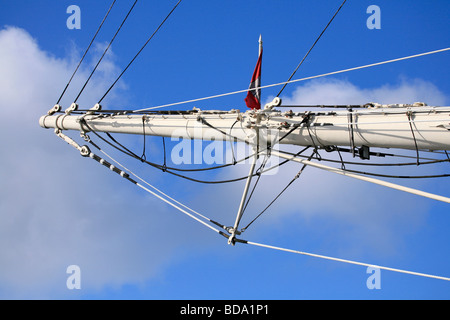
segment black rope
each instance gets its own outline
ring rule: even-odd
[[[301,168],[300,170],[288,184],[281,191],[254,219],[245,227],[241,229],[241,232],[243,232],[260,217],[263,213],[267,211],[272,204],[292,185],[294,181],[296,181],[300,176],[306,167],[308,165],[304,164]],[[315,151],[314,151],[309,158],[310,161],[313,156]],[[305,149],[301,151],[302,153]]]
[[[146,160],[146,142],[145,125],[145,121],[146,117],[144,115],[142,118],[143,134],[143,150],[141,158],[140,157],[142,163],[143,162]]]
[[[120,25],[113,37],[110,41],[107,47],[104,51],[102,55],[94,68],[78,94],[75,100],[74,99],[74,103],[77,102],[77,101],[81,94],[84,90],[94,73],[106,54],[116,37],[127,19],[135,6],[138,0],[135,0],[135,1]]]
[[[328,23],[309,50],[303,58],[299,64],[291,75],[288,80],[283,86],[277,95],[277,97],[279,97],[284,89],[290,81],[295,74],[299,68],[303,63],[307,57],[329,26],[339,12],[343,6],[345,4],[346,0],[344,0],[340,7],[339,8]]]
[[[227,136],[233,139],[233,141],[239,141],[243,142],[247,144],[251,144],[250,143],[249,141],[240,139],[237,137],[227,133],[220,129],[212,125],[202,117],[198,115],[197,119],[200,123],[209,127],[210,128],[215,130],[219,132],[225,136]]]
[[[373,163],[361,162],[343,161],[341,157],[340,161],[332,159],[324,158],[320,155],[317,157],[313,157],[314,160],[337,163],[345,164],[349,165],[372,166],[381,166],[379,167],[387,166],[385,167],[392,166],[417,166],[417,162],[411,163],[413,162],[401,163]],[[421,165],[441,163],[446,162],[450,162],[450,159],[434,159],[434,160],[422,162],[420,163]],[[371,153],[371,155],[375,155],[381,157],[389,156],[394,157],[400,157],[401,155],[392,154],[384,153]],[[351,153],[351,149],[340,148],[334,147],[332,151],[337,151],[338,153],[343,152],[347,152]],[[286,151],[282,151],[293,156],[296,154]],[[299,157],[307,158],[301,155],[300,154]],[[328,152],[332,152],[326,149]],[[415,158],[414,156],[410,158]]]
[[[139,159],[139,156],[137,154],[130,150],[122,144],[115,139],[109,132],[106,132],[106,134],[111,140],[122,148],[128,152],[124,152],[126,154],[133,157],[134,158]],[[123,152],[122,150],[119,149],[119,150]],[[95,131],[94,134],[96,133]]]
[[[141,48],[138,52],[128,64],[122,72],[113,83],[106,92],[101,98],[98,103],[102,103],[101,102],[115,85],[139,55],[162,26],[178,6],[182,0],[179,0],[177,3],[165,18],[160,24],[149,38]]]
[[[340,150],[337,148],[337,151],[340,159],[341,165],[341,169],[343,170],[347,169],[345,167],[345,164],[342,157]]]
[[[353,173],[358,173],[358,174],[374,176],[381,177],[389,178],[404,179],[420,179],[437,178],[450,177],[450,174],[430,175],[411,176],[397,175],[392,175],[373,173],[347,169],[343,171],[345,171]]]
[[[176,168],[165,168],[161,165],[157,164],[144,160],[143,162],[151,166],[173,175],[181,178],[189,180],[195,182],[207,184],[218,184],[235,182],[243,180],[248,178],[248,176],[237,178],[225,180],[221,180],[211,181],[196,179],[183,175],[174,172],[171,170],[176,170]],[[100,139],[114,148],[129,156],[140,160],[140,157],[135,154],[135,153],[124,150],[115,145],[103,137],[90,127],[87,123],[85,119],[80,119],[80,123],[86,127],[90,131],[93,133]],[[268,171],[281,166],[290,160],[287,160],[277,165],[267,169],[264,172]],[[237,162],[244,161],[254,155],[251,155]],[[201,169],[192,169],[188,171],[204,171]],[[223,167],[232,165],[234,164],[226,164],[219,167]],[[252,175],[256,177],[256,174]],[[180,171],[180,169],[177,170]]]
[[[318,151],[319,148],[314,141],[314,140],[310,131],[310,115],[306,114],[304,119],[299,123],[294,125],[292,129],[287,132],[283,137],[279,139],[279,142],[293,132],[299,127],[303,124],[305,124],[307,128],[309,135],[314,147],[314,151],[312,157],[317,160],[320,161],[324,160]],[[448,174],[438,175],[414,176],[406,176],[386,175],[357,171],[346,170],[346,171],[358,173],[368,175],[374,175],[383,177],[396,178],[430,178],[445,177],[449,176]],[[198,120],[209,127],[219,131],[220,132],[225,135],[230,135],[215,127],[210,124],[205,120],[199,116]],[[340,163],[345,169],[345,164],[375,165],[384,165],[382,164],[369,164],[365,163],[345,162],[341,159]],[[446,162],[449,160],[436,160],[428,163]],[[392,165],[413,165],[410,163],[406,164],[389,164]],[[350,149],[352,150],[346,150],[354,154],[354,148]],[[326,159],[326,161],[339,162],[335,160]],[[342,151],[345,150],[341,148],[338,150]],[[392,155],[390,154],[383,154],[383,156],[388,155]],[[239,180],[245,179],[247,177],[244,177]],[[301,156],[301,154],[298,155]],[[316,155],[316,157],[313,156]]]
[[[412,112],[410,111],[409,111],[405,114],[407,115],[409,124],[414,141],[415,147],[417,158],[417,165],[420,165],[419,156],[419,152],[417,142],[414,131],[412,125],[412,120],[411,116]]]
[[[258,170],[256,174],[258,176],[256,181],[251,192],[243,209],[243,213],[244,213],[249,203],[251,198],[262,175],[262,171],[264,168],[267,162],[268,158],[266,156],[265,160]],[[306,147],[297,153],[296,156],[298,156],[311,147],[308,147],[310,146]]]
[[[312,136],[310,129],[310,124],[308,123],[307,122],[306,126],[308,133],[309,136],[314,147],[315,154],[317,154],[319,162],[321,160],[321,156],[318,151],[319,147],[316,144]]]
[[[214,181],[208,181],[191,178],[184,175],[178,174],[172,171],[201,171],[227,167],[236,163],[231,163],[211,168],[190,169],[170,168],[144,160],[143,162],[147,164],[176,176],[195,182],[201,183],[212,184],[229,183],[243,180],[248,178],[248,176],[233,179]],[[113,141],[121,146],[124,150],[111,143],[97,133],[89,126],[83,117],[79,122],[84,125],[91,131],[101,139],[123,153],[134,158],[141,160],[139,156],[127,149],[115,140],[108,132],[107,134]],[[346,170],[346,171],[369,175],[375,175],[392,178],[427,178],[446,177],[450,176],[449,174],[420,176],[405,176],[385,175],[352,170]],[[411,163],[385,164],[373,164],[349,162],[342,162],[342,159],[340,163],[351,164],[370,165],[374,166],[381,165],[395,165],[399,166],[404,165],[414,165]],[[314,154],[317,156],[313,158],[320,161],[323,160],[333,162],[340,162],[332,159],[323,159],[317,150],[317,146],[314,146]],[[286,160],[281,163],[263,171],[266,172],[287,163],[290,160]],[[424,162],[420,164],[443,162],[449,162],[450,160],[433,160],[435,161]],[[220,131],[223,133],[220,129],[216,128],[205,121],[207,125]],[[254,155],[251,155],[237,162],[244,161]],[[392,154],[383,154],[380,156],[396,156]],[[351,151],[339,147],[339,151]],[[292,129],[287,133],[293,133]],[[257,176],[259,172],[257,173],[252,176]],[[299,152],[298,156],[302,157]],[[293,155],[292,153],[286,152],[287,153]]]
[[[103,25],[110,12],[116,1],[117,0],[114,0],[108,10],[100,25],[94,35],[91,41],[83,55],[76,68],[60,96],[56,104],[59,104],[69,86],[71,82],[78,70],[81,64],[88,52],[96,37]]]
[[[294,124],[292,128],[279,139],[278,142],[279,143],[284,139],[291,134],[298,128],[303,124],[309,122],[310,118],[309,114],[306,114],[300,123]],[[249,203],[252,196],[261,177],[261,172],[262,168],[264,168],[267,161],[267,156],[264,161],[261,165],[260,168],[256,171],[257,179],[250,194],[244,207],[243,212]],[[212,125],[203,118],[199,116],[197,119],[199,121],[203,124],[213,129],[218,131],[224,135],[231,137],[237,142],[238,138],[227,133]],[[270,145],[264,150],[270,152]],[[317,151],[317,146],[314,152],[319,156],[320,156]],[[310,147],[307,147],[300,152],[302,152]],[[235,121],[232,126],[233,127],[237,121]],[[248,141],[244,141],[245,143],[249,143]],[[259,150],[259,143],[258,148]],[[231,128],[230,131],[231,134]]]
[[[236,158],[234,152],[234,148],[233,141],[231,139],[230,142],[230,148],[232,152],[232,155],[233,163],[236,164]],[[233,128],[238,121],[237,119],[232,125],[230,128],[229,134],[231,137],[231,133],[233,129]],[[235,141],[234,142],[237,142],[237,140],[233,140]]]
[[[81,119],[80,122],[81,124],[86,126],[87,129],[93,133],[99,138],[114,148],[123,153],[129,156],[138,160],[141,160],[141,157],[137,155],[137,154],[130,150],[118,141],[107,131],[106,134],[117,146],[110,142],[100,135],[87,124],[85,119]],[[248,156],[233,163],[229,163],[222,165],[212,167],[191,169],[187,169],[171,167],[168,167],[164,165],[160,165],[146,160],[142,161],[141,162],[162,170],[169,169],[175,171],[190,172],[205,171],[219,169],[227,167],[244,161],[253,156],[251,155]],[[163,140],[163,146],[165,150],[165,143]]]
[[[355,150],[354,135],[353,116],[353,111],[350,107],[348,110],[348,117],[349,125],[348,123],[349,136],[350,144],[352,152],[353,157],[355,157]]]
[[[98,137],[100,139],[114,148],[123,153],[133,158],[141,160],[140,159],[140,157],[115,140],[109,133],[106,133],[108,137],[121,147],[119,147],[112,143],[103,137],[90,127],[85,120],[86,119],[80,119],[80,123],[88,128],[88,130]],[[145,160],[144,162],[154,167],[158,168],[161,166],[160,165],[153,163],[150,162]]]
[[[293,125],[293,128],[292,128],[279,139],[278,142],[281,142],[283,140],[303,124],[308,123],[310,119],[310,115],[308,114],[306,115],[305,115],[300,123],[297,123]]]
[[[250,155],[233,163],[227,163],[222,165],[204,168],[188,169],[169,167],[165,164],[161,165],[150,162],[146,160],[141,162],[152,166],[161,169],[164,171],[167,169],[174,171],[189,172],[195,172],[206,171],[224,168],[244,161],[248,159],[254,155]],[[125,150],[120,149],[116,146],[114,146],[109,142],[105,140],[94,131],[91,127],[89,130],[91,131],[107,143],[111,145],[118,150],[133,158],[140,160],[141,158],[136,154],[127,148],[115,139],[110,133],[106,132],[106,133],[111,140]],[[163,141],[164,157],[164,161],[166,164],[165,140],[163,136]]]
[[[247,199],[246,203],[242,211],[242,215],[243,215],[249,203],[259,182],[262,175],[261,171],[262,171],[266,164],[268,159],[267,155],[264,159],[264,160],[258,169],[255,174],[257,175],[257,179],[253,186],[252,190],[250,194]]]
[[[450,177],[450,174],[430,175],[392,175],[376,173],[347,169],[343,169],[343,171],[360,174],[364,175],[368,175],[388,178],[405,179],[416,179],[437,178]],[[331,159],[327,159],[321,158],[319,159],[314,156],[310,158],[314,160],[324,161],[328,162],[341,163],[340,161]],[[436,160],[425,163],[424,161],[421,165],[426,164],[431,164],[443,162],[449,162],[449,160]],[[372,165],[370,164],[356,163],[354,162],[344,162],[345,164],[349,164]],[[398,165],[396,166],[405,165],[415,165],[415,163],[410,163],[406,164],[390,164],[393,165]],[[297,156],[290,152],[284,151],[283,153],[293,156]],[[372,164],[373,166],[380,165],[384,165],[382,164]],[[297,155],[300,157],[307,158],[301,155]]]
[[[166,160],[166,151],[165,138],[166,137],[162,136],[163,150],[164,160],[163,158],[164,162],[162,168],[164,169],[162,169],[164,173],[167,169]]]

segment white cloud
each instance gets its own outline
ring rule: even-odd
[[[290,97],[282,97],[283,104],[287,105],[304,104],[318,105],[349,104],[364,104],[369,102],[373,102],[387,104],[424,102],[430,105],[442,106],[448,103],[447,98],[434,84],[420,79],[414,79],[400,78],[398,82],[394,84],[387,84],[377,88],[363,89],[345,80],[341,80],[330,78],[328,79],[320,79],[311,81],[302,86],[298,86]]]
[[[66,267],[72,264],[79,265],[83,274],[82,285],[86,291],[100,289],[106,285],[111,286],[142,282],[158,271],[178,243],[165,238],[164,230],[170,226],[170,219],[164,214],[168,209],[154,198],[136,191],[134,187],[100,167],[94,162],[81,158],[76,151],[54,135],[51,130],[45,130],[39,127],[38,121],[55,103],[76,65],[77,59],[57,58],[40,49],[37,42],[24,30],[12,27],[0,30],[0,112],[4,118],[0,131],[3,151],[0,160],[1,179],[0,186],[0,296],[4,298],[40,298],[69,296],[74,293],[66,289]],[[94,104],[114,79],[117,68],[110,56],[82,95],[79,105]],[[81,68],[63,101],[66,108],[81,87],[90,72],[95,57],[87,60],[88,67]],[[164,239],[164,243],[148,240],[147,235]],[[124,103],[124,99],[112,93],[115,100]]]
[[[192,245],[189,250],[197,249],[194,241],[205,234],[197,234],[191,229],[197,226],[186,218],[177,215],[165,205],[125,182],[94,162],[81,158],[75,150],[38,125],[38,118],[52,107],[76,66],[79,54],[70,54],[68,58],[56,58],[38,47],[38,43],[25,30],[11,27],[0,30],[0,106],[2,115],[8,119],[0,128],[3,150],[0,165],[2,176],[0,184],[0,297],[39,298],[69,296],[73,294],[65,288],[67,265],[78,264],[82,272],[82,289],[87,290],[102,290],[103,288],[142,283],[159,273],[164,265],[170,262],[182,246]],[[302,176],[277,203],[275,207],[256,224],[254,236],[269,235],[274,229],[287,227],[301,229],[325,220],[327,225],[321,232],[333,231],[320,240],[325,244],[335,236],[344,238],[344,250],[362,250],[366,247],[398,250],[393,239],[401,237],[402,233],[395,233],[393,224],[405,223],[402,232],[421,223],[421,213],[410,216],[408,210],[413,204],[407,202],[408,196],[388,192],[384,189],[308,168]],[[447,98],[434,86],[422,80],[402,81],[397,85],[371,89],[362,89],[346,81],[324,80],[311,82],[297,88],[292,97],[284,97],[284,103],[308,104],[424,101],[430,104],[444,104]],[[216,186],[195,185],[196,190],[185,197],[192,207],[221,222],[233,224],[242,189],[240,184]],[[253,208],[245,218],[258,211],[281,190],[299,169],[298,165],[290,164],[275,175],[263,177],[252,202]],[[82,96],[80,104],[92,106],[115,78],[118,69],[114,62],[114,54],[109,56]],[[63,101],[63,106],[69,104],[83,84],[96,60],[96,56],[87,61],[88,67],[82,67]],[[237,166],[217,177],[226,178],[247,175],[248,166]],[[193,188],[191,183],[180,181],[170,192],[181,194]],[[122,95],[111,93],[114,100],[121,104],[127,103]],[[199,241],[204,248],[213,245]],[[417,212],[422,204],[414,203]],[[126,84],[122,84],[121,89],[126,91]],[[387,212],[385,203],[391,203]]]

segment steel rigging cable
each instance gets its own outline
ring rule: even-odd
[[[212,223],[228,231],[225,226],[201,214],[177,201],[144,180],[118,162],[101,149],[94,145],[99,150],[119,166],[123,168],[123,170],[111,164],[89,151],[89,149],[85,147],[87,146],[81,147],[68,137],[60,134],[59,136],[67,142],[78,149],[82,155],[92,158],[96,161],[147,192],[155,196],[186,215],[200,223],[204,226],[228,239],[228,235],[205,222],[200,219],[202,219]],[[378,268],[390,271],[443,280],[450,281],[450,278],[428,274],[381,266],[359,262],[352,260],[343,259],[295,250],[272,246],[236,238],[235,242],[246,244],[273,249],[288,252],[324,259],[358,265],[367,266],[374,266]],[[130,177],[130,174],[134,176],[145,184],[152,188],[154,191],[151,190]],[[89,152],[83,154],[83,150]]]
[[[340,7],[338,9],[333,16],[321,33],[313,44],[309,50],[298,65],[294,71],[291,75],[288,80],[281,89],[277,95],[278,98],[287,85],[295,74],[299,68],[303,63],[312,50],[315,46],[319,40],[325,32],[331,23],[337,15],[343,6],[345,4],[346,0],[344,0]]]
[[[277,83],[261,86],[254,89],[262,89],[269,88],[286,84],[291,83],[303,82],[309,80],[325,77],[333,75],[340,74],[352,71],[360,70],[373,67],[387,64],[411,59],[425,56],[433,54],[445,52],[450,51],[450,47],[440,49],[413,55],[403,57],[370,64],[340,70],[326,73],[283,82]],[[157,106],[144,108],[136,110],[133,110],[133,113],[139,113],[145,111],[156,109],[165,108],[171,106],[180,105],[195,102],[201,101],[233,95],[248,92],[248,88],[239,90],[220,94],[219,94],[198,98],[160,105]]]
[[[160,29],[166,21],[178,6],[181,2],[183,0],[179,0],[177,3],[165,18],[156,29],[153,33],[148,39],[138,52],[128,64],[122,72],[117,78],[98,102],[100,104],[106,96],[119,80],[122,76],[127,70],[151,40]]]
[[[175,168],[171,168],[144,160],[121,144],[119,143],[108,134],[108,135],[114,142],[120,146],[120,147],[117,146],[103,137],[90,127],[84,119],[80,119],[80,123],[88,128],[89,131],[93,133],[99,138],[114,148],[127,155],[151,166],[178,177],[189,180],[195,182],[207,184],[217,184],[235,182],[247,179],[248,176],[237,178],[225,180],[210,181],[204,180],[196,179],[183,175],[176,173],[170,170],[183,171],[201,171],[222,168],[228,166],[234,165],[249,158],[253,155],[247,157],[240,160],[235,163],[231,163],[211,168],[199,169],[184,170]],[[279,167],[288,162],[288,160],[282,162],[275,166],[269,168],[261,172],[266,172],[275,168]],[[90,139],[89,140],[90,143],[94,143]],[[256,176],[256,174],[253,175]]]
[[[308,165],[304,164],[303,165],[299,171],[294,177],[278,194],[259,214],[251,221],[248,225],[241,229],[241,232],[243,232],[252,224],[266,211],[293,183],[295,181],[298,179],[306,167]],[[315,150],[311,155],[308,160],[311,160],[315,153]],[[302,152],[306,150],[305,148]]]
[[[76,68],[59,98],[56,104],[59,104],[67,89],[78,70],[87,53],[88,52],[96,37],[103,25],[110,12],[116,1],[117,0],[114,0],[106,14],[97,30],[83,55]]]
[[[74,101],[74,103],[76,103],[81,94],[90,80],[94,73],[106,54],[121,29],[128,18],[130,14],[134,8],[138,0],[135,0],[135,1],[125,17],[111,40],[94,68],[88,78],[85,82],[82,88]]]
[[[87,124],[86,120],[84,118],[79,121],[84,125],[100,139],[122,152],[149,165],[171,174],[194,182],[210,184],[216,184],[240,181],[247,178],[247,176],[243,177],[226,180],[212,181],[202,180],[193,178],[173,172],[174,171],[202,171],[216,169],[234,165],[249,158],[249,157],[236,162],[210,168],[192,169],[183,169],[167,167],[166,165],[162,165],[150,162],[144,159],[125,147],[115,139],[108,133],[105,134],[117,145],[115,145],[101,136]],[[368,175],[379,176],[391,178],[427,178],[448,177],[450,174],[435,175],[413,176],[388,175],[352,170],[344,170],[345,166],[343,166],[344,171]],[[278,143],[292,133],[296,129],[300,127],[299,125],[295,126],[280,138]],[[318,158],[314,157],[314,159],[321,161],[340,162],[335,160],[322,158],[320,155]],[[395,165],[399,166],[404,165],[412,165],[412,163],[398,163],[394,164],[384,164],[391,166]],[[341,164],[358,164],[363,165],[362,163],[358,163],[340,160]],[[448,160],[438,160],[432,159],[435,161],[425,162],[427,163],[448,162]],[[207,122],[202,120],[202,123],[207,125],[212,128],[219,130]],[[305,117],[301,123],[308,122],[308,117]],[[392,154],[382,154],[382,156],[397,156]],[[383,164],[364,164],[367,165],[379,166]],[[344,151],[349,152],[350,150],[340,148],[340,151]],[[261,172],[273,169],[275,167],[272,167]],[[256,176],[260,177],[260,174],[255,174],[252,176]],[[301,156],[301,152],[294,156]],[[230,134],[225,133],[220,130],[223,134],[228,135]],[[282,162],[278,166],[282,165],[286,162]],[[315,150],[318,148],[315,145]]]

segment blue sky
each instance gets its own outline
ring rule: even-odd
[[[369,290],[365,284],[369,276],[365,267],[351,265],[245,245],[228,246],[224,239],[92,162],[82,158],[48,130],[39,128],[38,119],[54,105],[109,6],[111,1],[0,1],[0,109],[8,120],[1,128],[1,142],[7,152],[0,161],[2,176],[0,184],[0,298],[89,299],[450,299],[449,282],[381,270],[381,289]],[[264,39],[262,84],[278,83],[287,79],[340,4],[341,0],[299,1],[215,1],[183,0],[178,8],[104,101],[105,107],[137,109],[208,96],[247,88],[257,59],[259,34]],[[448,252],[450,218],[448,205],[308,168],[271,211],[246,232],[247,240],[303,251],[436,275],[450,277],[450,259]],[[348,1],[295,76],[300,78],[448,47],[450,3],[446,1],[360,1]],[[282,95],[283,100],[295,103],[408,103],[423,101],[431,105],[450,105],[449,53],[441,53],[415,59],[313,81],[288,85]],[[78,102],[88,109],[95,104],[177,1],[140,1]],[[148,181],[206,216],[233,223],[243,184],[214,186],[194,184],[135,164]],[[133,1],[119,0],[116,4],[74,81],[61,102],[64,108],[69,106]],[[262,180],[247,219],[256,214],[299,170],[294,164],[281,168],[279,174]],[[176,109],[245,109],[244,94],[177,106]],[[448,196],[449,179],[398,182],[421,189]],[[74,264],[81,268],[81,290],[68,290],[66,267]],[[81,8],[81,30],[67,29],[67,6],[75,4]],[[381,8],[381,30],[367,29],[367,8],[374,4]],[[147,140],[151,159],[162,160],[161,139]],[[207,178],[220,178],[245,174],[248,167],[237,167]],[[264,103],[277,93],[279,87],[262,91]],[[125,140],[138,150],[142,147],[142,140]]]

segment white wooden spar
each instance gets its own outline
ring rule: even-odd
[[[431,150],[450,150],[450,107],[443,107],[408,105],[385,105],[376,107],[339,111],[322,111],[306,112],[278,111],[271,108],[241,112],[237,110],[225,111],[204,111],[196,109],[190,112],[172,112],[143,114],[100,114],[102,113],[76,115],[69,112],[42,116],[39,121],[41,127],[65,130],[88,131],[158,136],[188,139],[215,140],[232,140],[237,139],[251,144],[255,143],[256,128],[269,140],[275,141],[291,131],[280,143],[293,145],[325,147],[330,146],[370,147]]]
[[[372,104],[365,108],[341,111],[313,111],[306,112],[278,111],[273,108],[281,104],[280,98],[275,98],[273,102],[267,105],[261,110],[250,110],[242,113],[238,110],[222,111],[201,110],[161,112],[141,114],[131,112],[101,113],[99,104],[88,112],[76,115],[72,114],[78,107],[73,105],[63,113],[54,115],[61,108],[57,105],[39,120],[42,128],[54,128],[57,133],[63,130],[74,130],[86,133],[90,131],[170,137],[177,139],[221,140],[242,141],[252,146],[255,152],[247,181],[233,227],[226,227],[229,233],[228,244],[234,244],[240,232],[238,228],[258,155],[268,146],[278,143],[326,148],[336,146],[350,146],[351,150],[375,147],[423,150],[450,150],[450,107],[436,107],[418,103],[411,105],[382,105]],[[444,202],[450,203],[450,198],[433,194],[372,178],[350,173],[343,170],[329,167],[272,150],[272,155],[365,181]]]

